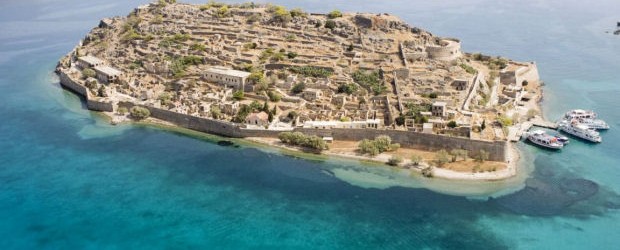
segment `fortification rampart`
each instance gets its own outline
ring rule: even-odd
[[[454,149],[464,149],[469,151],[471,156],[482,150],[489,152],[489,159],[495,161],[505,161],[507,145],[505,141],[487,141],[433,134],[427,134],[411,131],[368,129],[344,129],[340,128],[328,129],[314,129],[297,127],[293,131],[311,135],[315,135],[323,137],[330,136],[337,140],[358,141],[364,139],[371,139],[381,135],[389,135],[393,141],[407,147],[425,150]],[[235,123],[188,115],[149,106],[143,106],[150,111],[152,117],[169,122],[181,127],[201,132],[235,138],[254,137],[277,137],[282,131],[277,130],[255,129],[245,128],[241,125]],[[61,84],[72,91],[85,97],[88,109],[99,111],[105,111],[112,112],[112,103],[89,100],[88,90],[83,86],[75,82],[63,72],[59,72]],[[137,104],[129,102],[119,102],[117,106],[129,109]]]
[[[59,72],[60,85],[65,88],[80,95],[85,98],[87,108],[94,111],[113,112],[113,107],[112,103],[103,101],[97,101],[93,99],[90,95],[89,90],[84,86],[76,82],[63,71]]]

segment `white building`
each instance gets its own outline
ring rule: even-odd
[[[306,121],[303,126],[305,128],[323,129],[342,128],[360,129],[369,128],[377,128],[383,124],[383,121],[380,119],[369,119],[362,121],[348,121],[344,122],[340,121]]]
[[[82,56],[77,59],[76,65],[80,68],[82,69],[87,68],[93,68],[99,66],[104,65],[105,62],[102,60],[96,57],[92,56]]]
[[[109,66],[98,66],[94,68],[98,80],[103,83],[109,83],[114,82],[118,80],[122,74],[122,72],[116,69]]]
[[[446,108],[447,104],[446,102],[442,102],[438,101],[434,103],[433,102],[431,109],[432,115],[438,117],[444,117],[446,114]]]
[[[251,74],[248,72],[235,70],[227,68],[221,67],[213,67],[206,70],[203,75],[206,80],[237,89],[243,90],[245,86],[247,79]]]

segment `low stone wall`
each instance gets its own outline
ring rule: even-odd
[[[87,99],[86,102],[87,107],[89,110],[107,112],[113,112],[113,107],[112,103],[108,102],[104,102],[96,101],[89,99]]]
[[[394,143],[399,143],[405,147],[433,151],[444,149],[448,150],[457,149],[464,149],[470,152],[471,157],[475,155],[481,150],[484,150],[489,153],[489,160],[498,161],[506,161],[507,142],[503,141],[490,141],[474,140],[466,138],[456,137],[434,134],[428,134],[411,131],[386,130],[366,129],[341,129],[339,128],[327,130],[317,129],[304,129],[294,129],[305,134],[321,136],[331,136],[336,140],[359,141],[365,139],[371,139],[381,135],[386,135],[391,137]]]
[[[205,118],[190,116],[192,115],[183,114],[167,110],[156,108],[155,107],[138,105],[148,109],[151,113],[151,117],[172,123],[181,127],[206,133],[238,138],[243,137],[239,131],[239,126],[233,123]],[[128,102],[119,102],[118,107],[125,107],[130,110],[135,104]]]

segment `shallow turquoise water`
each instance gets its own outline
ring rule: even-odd
[[[86,111],[77,97],[59,88],[51,73],[58,58],[69,50],[101,17],[127,14],[137,3],[65,0],[55,1],[5,1],[0,9],[0,139],[0,249],[162,248],[257,249],[504,249],[615,249],[620,242],[619,216],[620,114],[617,108],[620,91],[620,37],[604,33],[615,25],[620,2],[581,3],[577,1],[522,1],[515,3],[488,1],[421,3],[406,1],[358,1],[353,6],[347,1],[297,1],[293,4],[277,1],[291,7],[300,6],[319,13],[336,8],[348,11],[395,13],[411,23],[439,34],[462,38],[466,51],[481,51],[522,60],[536,60],[545,83],[545,115],[553,119],[570,108],[593,108],[613,126],[599,146],[574,141],[560,153],[548,152],[523,144],[525,169],[533,169],[527,188],[515,194],[496,199],[485,200],[442,194],[451,184],[417,179],[408,179],[388,169],[381,170],[349,162],[327,161],[310,161],[245,147],[221,147],[214,142],[149,128],[127,126],[109,127],[97,114]],[[597,184],[596,193],[584,200],[556,191],[571,188],[572,179],[587,179]],[[408,186],[425,186],[431,189],[406,187],[372,188],[409,180]],[[532,186],[549,190],[549,196],[527,195]],[[495,183],[492,189],[514,190],[514,183]],[[591,182],[577,182],[582,189]]]

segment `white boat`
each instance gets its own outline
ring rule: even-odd
[[[580,119],[576,119],[579,124],[587,125],[586,126],[592,129],[599,130],[605,130],[610,128],[609,126],[605,121],[600,119],[595,119],[584,118]]]
[[[598,143],[603,141],[599,133],[596,131],[583,124],[580,124],[576,122],[566,122],[566,121],[559,124],[559,130],[579,138],[593,142],[597,142]]]
[[[597,115],[594,111],[590,110],[576,109],[575,110],[571,110],[564,114],[564,120],[583,119],[594,119],[598,116]]]
[[[529,133],[527,139],[533,143],[538,145],[544,147],[552,149],[559,149],[563,148],[564,144],[558,140],[555,136],[547,135],[544,131],[540,130],[536,130]]]

